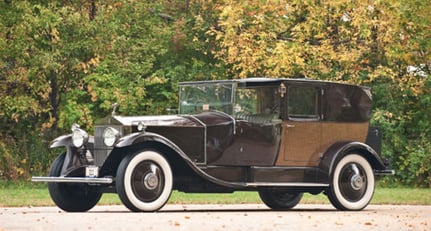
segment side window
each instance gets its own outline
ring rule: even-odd
[[[288,117],[291,119],[319,119],[319,109],[318,105],[319,99],[319,88],[311,86],[290,86],[288,89]]]
[[[270,86],[261,86],[257,87],[243,88],[238,88],[236,92],[236,102],[234,106],[235,118],[247,121],[253,123],[270,123],[274,119],[279,119],[280,113],[280,95],[278,87]]]

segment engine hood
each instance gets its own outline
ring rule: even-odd
[[[233,118],[223,113],[215,112],[205,112],[200,114],[192,115],[171,115],[149,116],[110,116],[103,119],[96,124],[101,125],[113,125],[132,126],[136,126],[140,123],[142,123],[146,126],[164,126],[175,127],[184,126],[189,127],[206,125],[207,126],[229,123],[233,123]]]
[[[182,116],[174,115],[162,115],[160,116],[110,116],[102,120],[97,123],[99,125],[112,125],[133,126],[137,126],[140,122],[148,126],[192,126],[197,124],[189,119]]]

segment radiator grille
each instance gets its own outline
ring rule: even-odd
[[[112,127],[120,131],[120,134],[122,137],[123,133],[122,126],[97,126],[95,127],[94,140],[95,144],[94,145],[94,157],[95,165],[100,166],[102,166],[105,161],[111,152],[113,148],[112,147],[108,147],[104,144],[103,139],[103,135],[105,128],[110,127]]]

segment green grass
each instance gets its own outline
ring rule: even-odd
[[[38,206],[53,206],[54,204],[50,198],[46,184],[42,183],[37,184],[33,183],[19,183],[17,184],[0,182],[0,207]],[[220,204],[243,203],[261,203],[257,192],[237,192],[230,194],[207,194],[185,193],[174,191],[170,199],[169,203],[174,204]],[[399,204],[422,205],[431,205],[431,189],[409,188],[391,188],[377,187],[371,204]],[[315,195],[305,194],[300,203],[311,204],[330,203],[324,194]],[[98,205],[109,205],[122,204],[116,194],[104,194]]]
[[[371,203],[376,204],[399,204],[420,205],[431,205],[431,188],[380,188],[376,188],[376,189]]]

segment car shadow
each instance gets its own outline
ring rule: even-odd
[[[287,212],[333,212],[338,210],[332,209],[298,209],[282,210],[262,209],[186,209],[184,210],[172,210],[158,211],[158,213],[170,213],[189,212],[194,213],[209,212],[213,213],[222,212],[224,213],[229,212],[235,213],[240,212],[252,212],[250,213],[257,212],[268,212],[272,213]]]
[[[271,213],[287,213],[308,212],[348,212],[346,211],[340,211],[336,209],[328,208],[295,208],[287,210],[273,210],[268,208],[244,209],[222,208],[201,209],[195,208],[184,208],[182,209],[163,209],[158,211],[152,212],[141,212],[144,213],[158,213],[162,214],[177,213],[239,213],[243,212],[250,213],[266,212]],[[96,211],[88,211],[88,213],[135,213],[128,210],[122,211],[107,210],[105,211],[98,210]],[[362,210],[365,211],[371,211],[369,210]],[[359,211],[355,211],[356,213]]]

